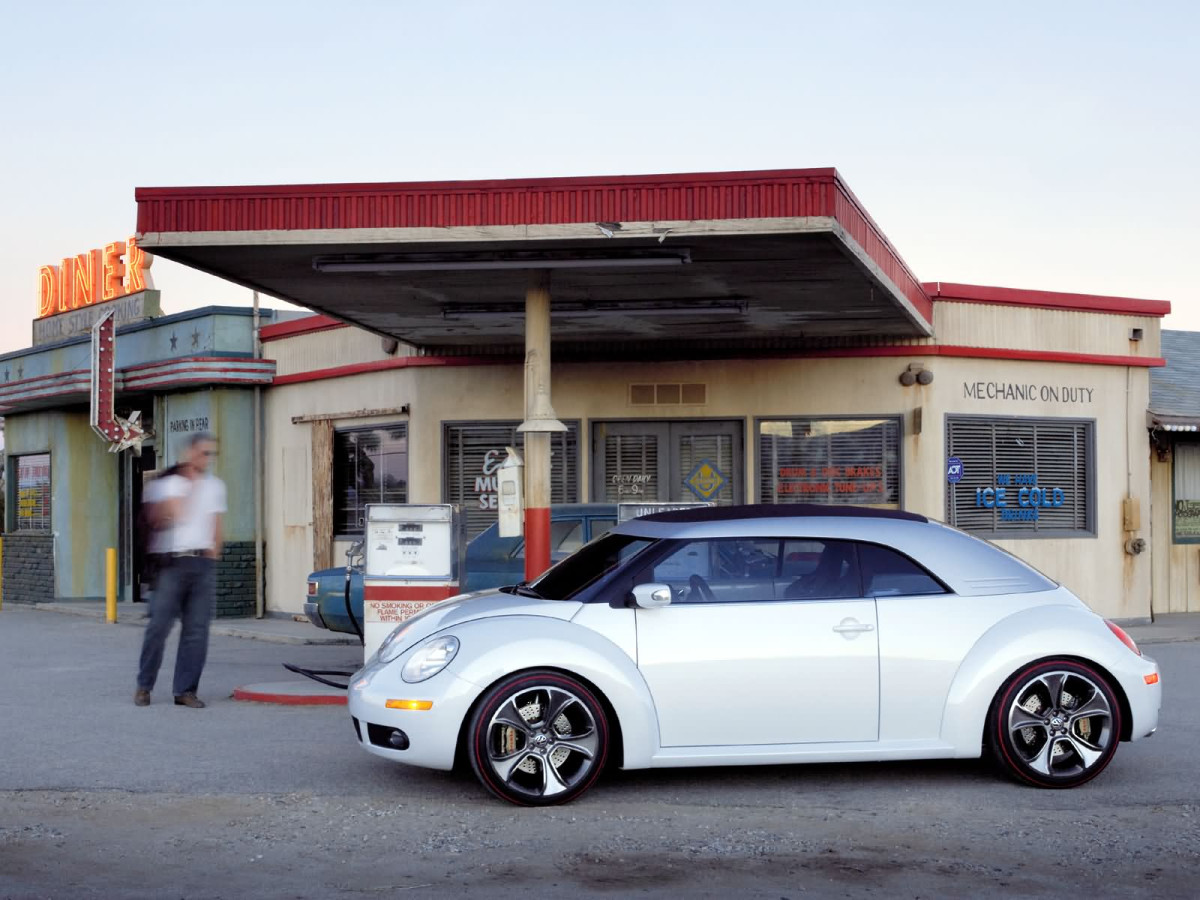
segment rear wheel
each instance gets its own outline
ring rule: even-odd
[[[1015,778],[1044,788],[1066,788],[1080,785],[1095,777],[1108,765],[1116,751],[1121,732],[1121,711],[1116,695],[1107,678],[1088,666],[1068,660],[1049,660],[1027,666],[1009,679],[997,695],[988,714],[988,736],[997,764]]]
[[[467,754],[477,778],[494,794],[519,805],[538,806],[566,803],[586,791],[595,781],[605,764],[609,743],[608,723],[602,706],[587,687],[571,677],[552,671],[533,671],[510,676],[489,689],[478,704],[469,726]]]

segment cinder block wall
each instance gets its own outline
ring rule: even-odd
[[[19,603],[54,602],[53,536],[49,534],[18,533],[4,534],[3,553],[3,598],[5,602]]]
[[[254,586],[255,566],[254,541],[238,541],[224,543],[222,558],[215,564],[216,617],[239,617],[255,615],[255,591]]]

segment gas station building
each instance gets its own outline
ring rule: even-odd
[[[137,242],[145,250],[313,310],[314,315],[263,325],[260,365],[275,367],[262,397],[261,466],[248,453],[244,469],[262,472],[266,610],[300,613],[309,571],[341,563],[344,547],[362,535],[367,503],[457,503],[474,535],[496,518],[495,472],[507,446],[521,447],[525,460],[526,566],[535,571],[550,550],[549,506],[557,502],[704,501],[721,504],[803,502],[901,507],[949,522],[1011,550],[1068,587],[1105,616],[1136,621],[1167,610],[1152,593],[1153,556],[1170,550],[1172,535],[1151,532],[1151,442],[1146,438],[1151,369],[1163,366],[1159,326],[1170,305],[1160,301],[919,281],[834,169],[472,182],[137,189]],[[253,425],[226,421],[220,434],[226,466],[229,434]]]

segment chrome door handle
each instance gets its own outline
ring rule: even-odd
[[[875,625],[861,623],[853,619],[847,618],[837,625],[833,627],[833,631],[840,634],[854,634],[873,631]]]

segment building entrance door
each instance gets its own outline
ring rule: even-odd
[[[642,420],[592,423],[592,502],[663,502],[708,501],[724,506],[744,503],[744,423],[738,420]]]
[[[141,513],[144,483],[149,473],[155,472],[157,458],[155,448],[151,443],[143,446],[140,457],[128,452],[119,453],[120,464],[121,502],[120,506],[118,572],[120,600],[138,602],[144,601],[142,578],[145,564],[144,551],[146,536],[140,533]]]

